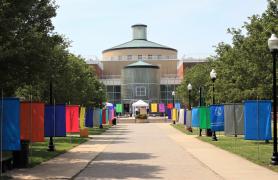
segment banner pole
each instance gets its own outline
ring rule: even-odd
[[[3,167],[2,168],[3,161],[2,163],[3,159],[3,150],[2,152],[3,146],[3,135],[2,137],[3,133],[3,111],[4,113],[3,108],[4,108],[3,103],[3,87],[1,90],[1,135],[0,133],[1,137],[1,145],[0,152],[1,150],[0,154],[1,153],[0,157],[1,155],[0,159],[1,157],[1,166],[0,173],[0,177],[2,177],[2,169]]]

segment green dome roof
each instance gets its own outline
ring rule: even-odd
[[[141,67],[146,68],[154,68],[158,69],[160,68],[156,65],[154,65],[141,61],[137,61],[137,62],[130,64],[124,67],[127,68],[143,68]]]
[[[130,41],[108,49],[104,50],[103,53],[108,51],[115,50],[124,49],[141,48],[151,48],[166,49],[170,50],[177,51],[177,50],[160,44],[146,40],[143,40],[135,39]]]

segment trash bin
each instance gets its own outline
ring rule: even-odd
[[[25,140],[21,140],[21,150],[19,151],[13,151],[13,167],[16,168],[26,168],[28,167],[29,157],[29,141]]]

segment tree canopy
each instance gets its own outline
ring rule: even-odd
[[[212,82],[209,76],[210,69],[215,69],[217,73],[217,78],[215,82],[215,98],[217,103],[241,102],[242,100],[253,99],[271,99],[272,91],[272,58],[267,45],[267,41],[271,34],[274,33],[278,36],[278,12],[277,8],[278,0],[268,0],[268,6],[264,13],[260,15],[254,15],[248,18],[248,21],[244,23],[243,27],[239,29],[233,28],[228,29],[228,33],[232,35],[232,44],[228,44],[223,42],[219,43],[216,47],[216,56],[209,57],[206,63],[196,65],[187,70],[182,83],[178,90],[178,94],[183,100],[183,102],[188,103],[188,98],[187,84],[191,83],[193,87],[192,93],[192,97],[194,105],[197,105],[199,97],[198,96],[198,90],[200,86],[204,87],[206,103],[211,105],[212,93]]]
[[[53,92],[56,103],[86,104],[85,105],[93,104],[100,100],[105,101],[105,91],[98,91],[104,87],[98,80],[93,70],[86,64],[84,59],[68,52],[69,42],[63,36],[56,33],[53,25],[51,19],[56,16],[56,11],[57,7],[53,0],[2,0],[0,6],[0,82],[5,96],[18,96],[27,99],[32,94],[34,100],[49,101],[49,85],[51,78],[53,81]]]

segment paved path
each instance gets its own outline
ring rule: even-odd
[[[165,123],[159,124],[145,123],[147,124],[121,124],[107,132],[103,135],[95,137],[90,141],[75,148],[70,152],[56,158],[32,169],[12,171],[13,177],[23,179],[33,178],[44,179],[48,178],[55,179],[66,179],[70,178],[79,180],[86,179],[169,179],[178,180],[203,179],[210,180],[225,179],[238,180],[243,179],[278,180],[278,174],[267,169],[254,164],[244,159],[230,153],[217,148],[207,143],[202,142],[191,136],[186,136]]]

